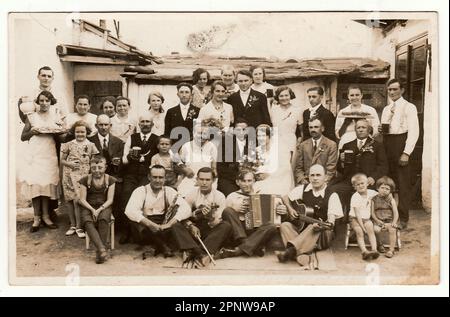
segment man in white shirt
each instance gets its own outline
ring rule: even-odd
[[[253,172],[249,170],[241,170],[238,175],[236,181],[241,190],[231,193],[226,200],[226,207],[222,213],[222,219],[232,225],[232,238],[237,246],[233,249],[223,249],[218,253],[217,258],[221,258],[234,257],[242,255],[253,256],[253,255],[264,256],[264,246],[274,237],[277,232],[277,228],[275,224],[271,223],[264,224],[256,228],[247,230],[245,224],[245,214],[249,211],[250,205],[250,194],[255,194],[254,190],[255,176]],[[276,212],[279,214],[285,213],[286,209],[282,204],[281,199],[277,199],[276,206]]]
[[[197,180],[198,188],[193,188],[189,194],[184,198],[193,211],[191,219],[185,221],[186,226],[194,238],[201,238],[211,255],[216,254],[230,236],[232,230],[231,225],[227,222],[222,221],[222,213],[226,205],[226,200],[224,195],[220,191],[213,189],[213,184],[215,177],[213,170],[208,167],[202,167],[197,174]],[[209,263],[209,258],[205,250],[203,253],[201,264],[205,266]]]
[[[309,169],[309,174],[310,184],[306,185],[300,185],[292,190],[289,194],[283,197],[283,201],[287,207],[290,222],[283,222],[280,227],[280,231],[283,242],[286,247],[286,250],[277,254],[279,261],[283,262],[296,259],[299,265],[303,266],[307,264],[309,260],[309,254],[316,250],[320,250],[328,248],[334,236],[333,231],[335,220],[343,217],[343,212],[339,197],[326,182],[326,174],[323,166],[316,164]],[[307,206],[314,209],[314,213],[313,218],[320,219],[328,223],[329,227],[322,227],[317,223],[308,225],[300,234],[298,227],[292,223],[299,219],[299,213],[292,206],[291,201],[300,201]]]
[[[18,103],[19,109],[19,115],[21,120],[25,123],[27,116],[20,109],[21,103],[33,101],[37,97],[39,93],[45,90],[51,92],[57,100],[56,104],[51,106],[50,110],[58,113],[59,119],[64,119],[68,112],[66,106],[62,100],[52,92],[51,85],[54,79],[54,73],[52,69],[48,66],[42,66],[38,71],[37,77],[39,81],[39,87],[30,92],[29,94],[20,98]]]
[[[170,242],[170,238],[173,238],[176,247],[182,251],[191,251],[198,255],[200,252],[199,248],[185,227],[181,222],[191,216],[191,211],[189,206],[184,199],[178,196],[177,192],[173,188],[164,186],[165,178],[165,168],[159,164],[151,167],[148,175],[150,183],[144,186],[140,186],[133,191],[125,210],[125,214],[131,221],[131,228],[134,240],[143,245],[147,239],[153,243],[158,253],[162,253],[166,257],[171,257],[173,254],[169,246]],[[169,220],[168,213],[176,205],[175,214]]]
[[[383,109],[381,120],[382,126],[379,132],[383,131],[382,127],[389,125],[389,131],[385,130],[383,138],[389,166],[389,175],[394,181],[398,187],[399,199],[399,204],[400,228],[406,228],[409,218],[409,211],[411,199],[411,185],[409,160],[410,156],[413,151],[419,136],[419,125],[416,106],[405,100],[402,96],[404,89],[398,79],[391,79],[387,84],[388,97],[393,101]]]

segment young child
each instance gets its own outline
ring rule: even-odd
[[[109,233],[109,224],[111,220],[112,206],[114,195],[116,178],[105,174],[106,168],[106,159],[99,155],[92,157],[90,164],[90,174],[84,177],[79,180],[80,188],[80,197],[79,202],[81,209],[81,219],[86,231],[96,248],[96,264],[104,263],[107,259],[107,253],[106,249]],[[98,224],[98,231],[95,225]]]
[[[386,257],[391,258],[393,257],[397,238],[397,231],[398,229],[397,224],[399,216],[396,202],[392,194],[395,190],[395,184],[393,180],[386,176],[384,176],[377,180],[376,185],[379,194],[372,198],[372,208],[371,212],[373,221],[375,223],[374,227],[375,233],[377,237],[377,241],[381,241],[380,236],[381,231],[387,230],[389,233],[389,250],[385,254]],[[379,243],[378,250],[383,254],[385,250],[383,245]]]
[[[371,198],[378,194],[376,191],[368,189],[368,179],[366,175],[359,172],[352,177],[351,181],[356,191],[351,197],[349,217],[352,228],[356,234],[358,244],[362,252],[362,258],[365,260],[375,259],[379,257],[379,253],[377,251],[377,243],[373,224],[371,220]],[[370,253],[366,248],[364,234],[368,235],[372,251]]]
[[[79,238],[85,238],[85,234],[81,226],[80,212],[78,207],[79,193],[79,180],[84,176],[88,175],[90,168],[90,160],[92,156],[99,153],[94,143],[87,140],[87,136],[90,132],[90,130],[86,123],[82,121],[78,121],[71,127],[71,132],[75,137],[75,139],[61,145],[61,163],[63,167],[62,183],[65,200],[67,201],[67,205],[70,222],[70,228],[66,233],[67,237],[76,233]]]
[[[171,151],[172,140],[167,136],[163,135],[158,138],[158,147],[159,153],[154,155],[151,160],[151,165],[149,166],[159,165],[163,166],[166,170],[166,179],[165,186],[170,186],[176,189],[179,183],[178,171],[179,169],[177,165],[175,155]]]

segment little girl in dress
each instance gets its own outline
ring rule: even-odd
[[[61,149],[61,164],[63,167],[63,171],[62,182],[65,200],[67,201],[68,212],[70,221],[70,228],[66,233],[67,237],[76,233],[80,239],[85,237],[84,231],[81,227],[80,213],[78,204],[79,196],[79,180],[83,177],[89,175],[90,165],[90,160],[92,156],[99,153],[94,143],[87,140],[87,135],[91,132],[87,124],[81,120],[74,123],[71,129],[71,133],[75,136],[74,140],[62,144]]]

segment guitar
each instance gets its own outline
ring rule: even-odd
[[[332,230],[334,226],[330,223],[319,220],[312,217],[314,214],[314,209],[305,205],[302,200],[295,200],[291,202],[292,207],[296,210],[298,214],[298,218],[294,219],[291,218],[291,220],[299,229],[300,232],[305,228],[305,224],[318,224],[320,228],[328,230]]]

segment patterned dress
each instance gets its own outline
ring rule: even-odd
[[[66,166],[63,166],[63,170],[62,183],[64,194],[66,201],[71,201],[78,197],[79,189],[79,180],[83,177],[89,175],[90,165],[90,160],[92,156],[99,153],[94,143],[87,140],[80,142],[74,140],[61,144],[61,157],[66,157],[66,161],[72,162],[76,161],[80,161],[80,167],[77,169],[72,169]]]

